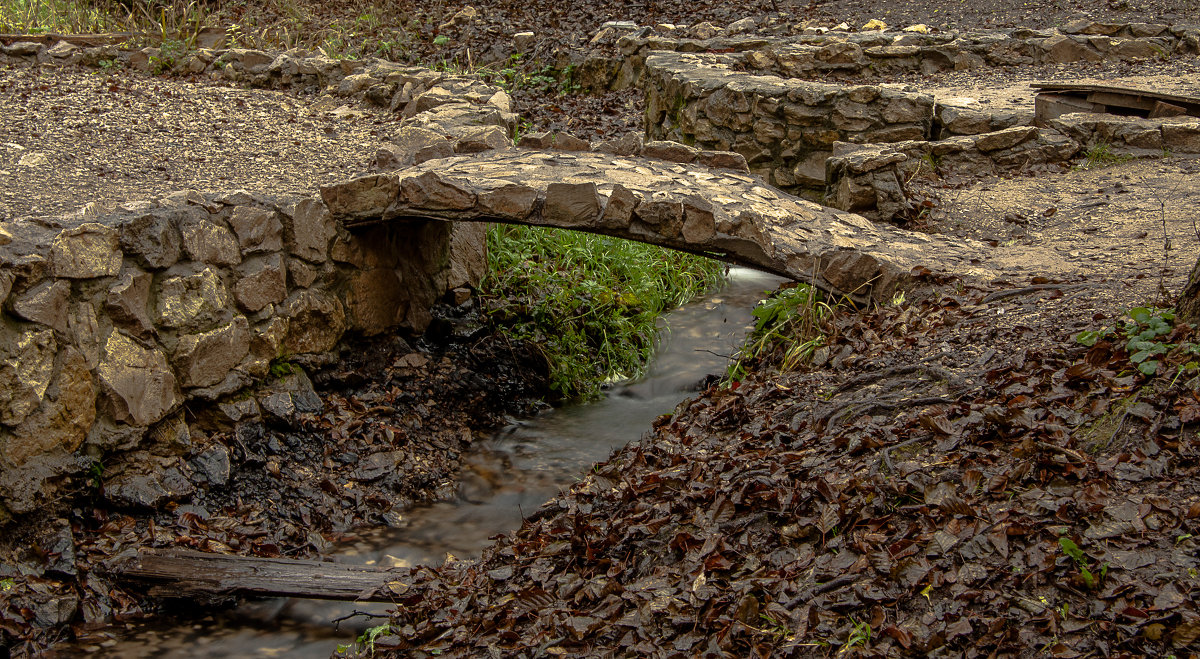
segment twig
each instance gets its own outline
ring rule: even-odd
[[[336,618],[330,621],[334,623],[334,630],[338,631],[341,622],[357,616],[362,616],[370,618],[391,618],[390,614],[380,614],[363,611],[354,610],[351,613],[341,617]]]
[[[928,362],[936,360],[948,355],[948,352],[943,352],[921,359],[918,363],[891,367],[878,371],[857,376],[838,386],[836,392],[842,392],[859,386],[859,385],[880,380],[897,375],[904,375],[923,370],[930,372],[949,381],[957,378],[947,370],[937,366],[929,366]]]
[[[925,439],[924,437],[917,437],[892,445],[883,448],[880,453],[882,460],[885,464],[889,473],[895,473],[895,469],[890,459],[889,452],[894,449],[899,449]],[[877,470],[878,466],[877,462],[873,471]]]
[[[1077,463],[1085,464],[1089,461],[1085,456],[1075,450],[1059,446],[1048,442],[1038,441],[1035,445],[1041,448],[1061,454],[1076,461]]]
[[[993,292],[982,299],[980,304],[987,304],[1004,298],[1027,294],[1045,290],[1060,290],[1058,291],[1072,290],[1087,286],[1087,284],[1075,284],[1071,285],[1063,284],[1038,284],[1021,288],[1011,289]]]

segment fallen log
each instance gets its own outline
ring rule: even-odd
[[[374,602],[390,602],[409,587],[402,579],[407,571],[330,562],[215,554],[186,550],[141,549],[134,554],[115,557],[107,566],[110,575],[120,580],[152,584],[147,594],[157,597],[179,597],[249,595]]]

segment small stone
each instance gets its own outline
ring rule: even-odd
[[[526,53],[530,51],[534,44],[535,38],[535,33],[526,31],[524,32],[515,33],[512,38],[515,50],[519,53]]]
[[[207,449],[191,460],[191,465],[195,473],[209,484],[219,486],[224,485],[228,482],[231,472],[231,462],[228,450],[224,445],[217,445]],[[252,398],[247,401],[253,403]]]
[[[50,164],[49,156],[42,152],[32,152],[22,156],[18,161],[18,166],[25,167],[34,168],[46,166]]]

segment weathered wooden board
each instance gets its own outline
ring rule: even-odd
[[[0,43],[30,42],[41,43],[48,45],[63,41],[79,46],[95,46],[121,43],[136,37],[146,36],[145,33],[133,32],[122,32],[118,33],[82,34],[58,34],[54,33],[34,34],[0,34]]]
[[[149,595],[161,597],[191,597],[199,595],[258,595],[353,601],[392,602],[395,596],[408,589],[402,578],[406,573],[377,567],[328,562],[213,554],[187,550],[142,549],[134,556],[115,559],[108,566],[109,572],[118,579],[152,584]]]
[[[1195,97],[1155,92],[1149,90],[1092,84],[1052,83],[1032,83],[1032,87],[1038,91],[1035,101],[1035,122],[1040,125],[1062,114],[1073,112],[1101,112],[1148,117],[1162,117],[1183,115],[1200,116],[1200,97]]]

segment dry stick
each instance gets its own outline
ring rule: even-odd
[[[888,399],[872,398],[858,399],[836,406],[830,414],[823,417],[831,423],[835,422],[839,417],[846,416],[852,411],[855,406],[862,405],[861,413],[895,409],[902,407],[920,407],[941,404],[948,404],[956,402],[957,394],[954,398],[938,396],[909,399],[900,399],[892,398]]]
[[[954,375],[939,366],[930,366],[926,363],[951,354],[948,352],[943,352],[925,358],[914,364],[909,364],[887,368],[881,371],[859,375],[838,386],[836,391],[841,392],[869,382],[877,381],[891,376],[908,374],[920,370],[927,370],[948,380],[952,379],[945,374]]]
[[[895,473],[895,469],[890,459],[889,452],[895,449],[899,449],[925,439],[925,437],[917,437],[892,445],[883,448],[880,453],[882,460],[885,464],[889,473]],[[872,468],[872,473],[876,472],[878,468],[878,461]]]
[[[988,295],[981,300],[980,304],[986,304],[1004,298],[1032,293],[1045,290],[1060,290],[1058,291],[1072,290],[1085,287],[1089,284],[1038,284],[1020,288],[1003,290],[992,293]]]
[[[1061,454],[1076,461],[1080,464],[1085,464],[1089,461],[1085,456],[1075,450],[1058,446],[1049,442],[1039,441],[1035,443],[1040,448]]]

